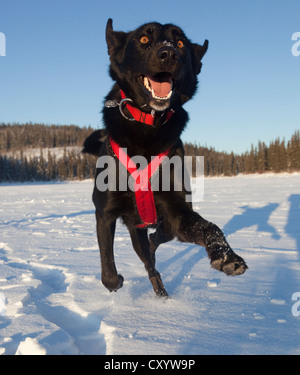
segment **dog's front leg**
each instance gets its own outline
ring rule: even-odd
[[[178,229],[178,236],[181,240],[198,244],[205,247],[211,262],[212,267],[217,270],[222,271],[228,275],[240,275],[244,273],[248,267],[243,259],[232,250],[220,228],[216,225],[204,219],[198,214],[191,210],[187,210],[184,215],[181,215],[182,220],[180,222]]]
[[[132,228],[128,228],[130,233],[131,238],[134,249],[139,257],[142,261],[148,273],[149,278],[155,292],[157,296],[162,297],[167,297],[168,295],[166,290],[161,279],[159,272],[157,271],[153,262],[153,257],[150,252],[150,247],[147,233],[147,229],[139,229],[134,227]]]
[[[100,252],[101,266],[101,276],[102,282],[105,287],[112,292],[117,290],[122,287],[124,280],[122,276],[117,274],[114,258],[113,247],[113,243],[114,235],[115,231],[116,221],[110,222],[108,220],[104,220],[98,211],[96,209],[97,231],[97,235]]]

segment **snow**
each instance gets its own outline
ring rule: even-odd
[[[204,249],[199,246],[175,241],[162,245],[157,252],[157,266],[171,299],[156,298],[142,264],[132,249],[130,239],[125,227],[118,223],[115,241],[115,257],[118,270],[125,278],[124,286],[116,293],[111,293],[102,286],[100,278],[100,262],[95,229],[94,207],[91,201],[93,180],[64,183],[0,185],[0,355],[48,354],[135,354],[179,354],[300,354],[300,174],[268,174],[231,177],[206,178],[204,201],[193,205],[197,211],[223,228],[229,242],[238,254],[246,260],[249,268],[243,276],[229,277],[212,269]]]
[[[41,347],[36,339],[33,339],[29,337],[28,337],[25,339],[26,340],[21,342],[17,350],[16,355],[32,355],[34,352],[34,355],[44,355],[46,354],[46,350],[42,347]]]

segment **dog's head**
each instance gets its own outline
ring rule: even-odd
[[[131,32],[126,33],[113,31],[112,20],[108,19],[106,30],[106,39],[111,62],[110,67],[110,75],[136,106],[146,111],[164,111],[169,108],[178,109],[195,94],[197,83],[197,76],[200,72],[202,65],[201,61],[208,48],[208,40],[204,42],[203,46],[191,43],[180,28],[171,24],[162,25],[158,23],[148,23]]]

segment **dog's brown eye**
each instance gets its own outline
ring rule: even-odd
[[[143,44],[147,44],[149,42],[149,38],[147,36],[143,36],[140,38],[140,42]]]
[[[177,43],[177,45],[179,48],[183,48],[184,46],[184,44],[180,39]]]

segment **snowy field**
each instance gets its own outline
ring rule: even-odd
[[[0,185],[0,353],[5,355],[20,354],[180,354],[300,354],[300,174],[254,175],[223,178],[205,178],[205,200],[194,207],[206,218],[218,224],[224,231],[233,249],[246,260],[249,270],[242,276],[230,277],[211,269],[205,250],[199,246],[175,241],[162,245],[157,252],[157,265],[171,299],[163,300],[156,298],[143,266],[133,250],[125,227],[118,223],[115,241],[116,262],[118,270],[125,278],[124,286],[116,293],[109,293],[102,285],[100,279],[100,262],[95,230],[94,208],[91,199],[93,181],[45,184]]]

